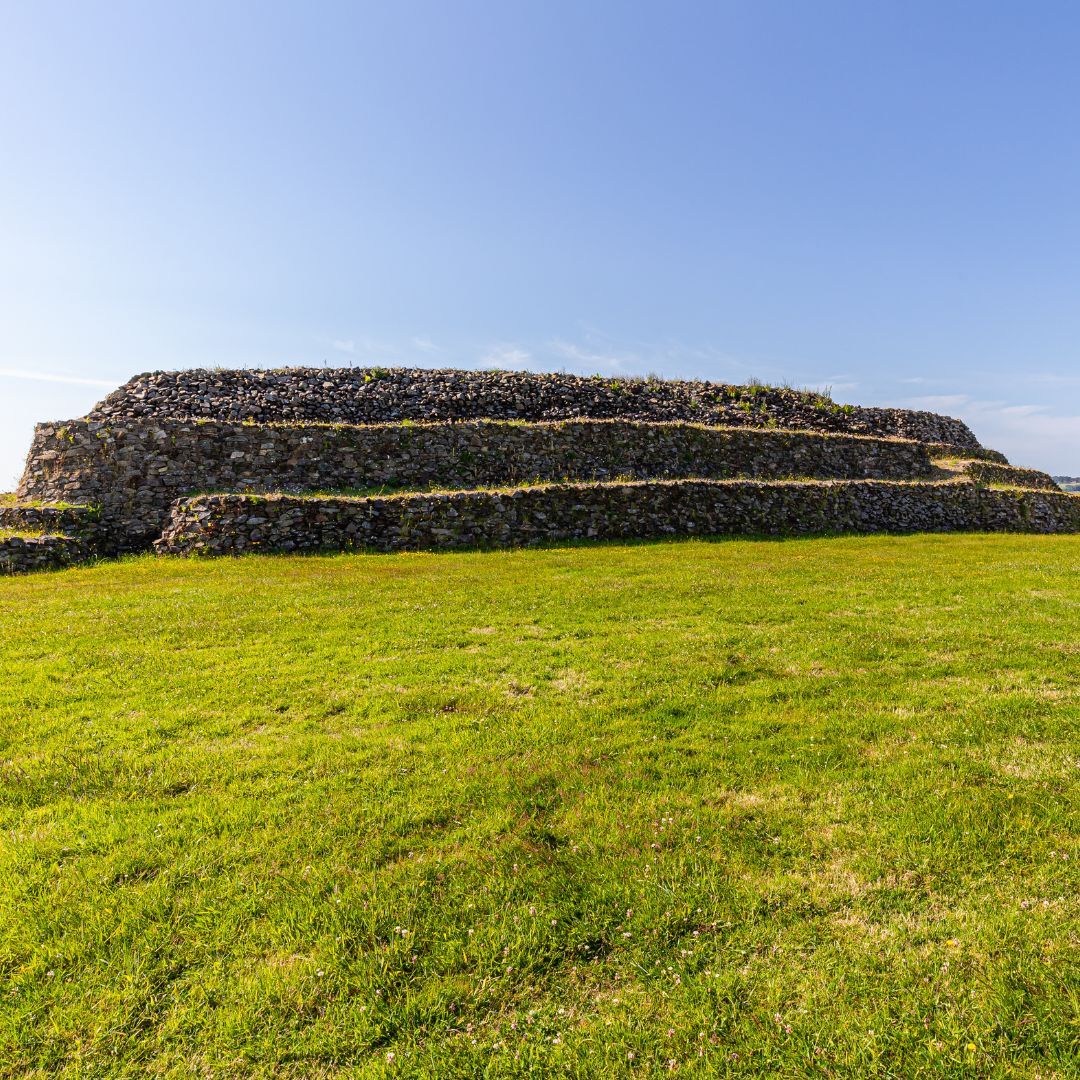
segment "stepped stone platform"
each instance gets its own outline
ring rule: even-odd
[[[490,421],[404,425],[246,424],[166,419],[114,428],[90,420],[40,426],[21,489],[47,499],[92,501],[117,528],[116,543],[120,550],[137,550],[161,535],[176,498],[207,491],[321,491],[381,487],[417,489],[434,486],[457,489],[571,478],[585,480],[734,476],[903,479],[930,475],[931,461],[924,445],[904,440],[746,428],[720,429],[688,424],[601,420],[529,423]]]
[[[785,389],[678,381],[590,378],[553,374],[375,369],[293,369],[278,371],[191,371],[136,376],[78,420],[38,425],[17,494],[0,505],[0,569],[18,570],[149,548],[172,554],[519,545],[574,539],[683,535],[995,529],[1050,531],[1080,530],[1080,499],[1062,493],[1046,473],[1013,467],[997,452],[984,447],[962,421],[930,413],[840,405],[821,395]]]

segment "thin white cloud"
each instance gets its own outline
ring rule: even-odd
[[[63,374],[43,372],[14,368],[0,368],[0,377],[64,384],[94,386],[116,388],[117,382]]]
[[[822,378],[811,379],[798,375],[795,364],[733,356],[715,347],[689,344],[673,338],[665,341],[619,340],[587,324],[578,340],[556,338],[547,343],[545,352],[567,362],[569,368],[585,373],[601,372],[617,376],[639,376],[657,373],[669,378],[695,378],[741,384],[755,377],[766,383],[787,384],[830,390],[834,393],[851,393],[861,386],[850,373],[838,373]]]
[[[1005,452],[1012,463],[1040,468],[1059,475],[1080,473],[1080,415],[1054,414],[1050,406],[1029,403],[1013,404],[1003,400],[978,399],[965,394],[914,397],[897,403],[902,406],[949,413],[965,421],[984,445]]]
[[[617,373],[640,370],[640,359],[636,354],[603,352],[559,339],[555,339],[550,346],[556,354],[568,360],[575,365],[592,370],[602,369]]]
[[[838,393],[848,393],[857,389],[860,384],[847,375],[834,375],[819,379],[809,379],[804,382],[799,381],[798,385],[820,393],[828,391],[834,395]]]
[[[1045,411],[1025,412],[1007,408],[996,411],[973,411],[970,416],[966,416],[983,443],[1007,452],[1011,463],[1043,468],[1052,473],[1062,475],[1075,475],[1080,472],[1080,415],[1048,415]]]
[[[369,337],[351,338],[320,338],[317,343],[323,348],[354,358],[361,363],[375,362],[384,363],[406,363],[410,357],[416,357],[418,353],[433,356],[444,353],[445,349],[426,336],[418,335],[406,339],[386,340],[377,340]]]
[[[483,367],[511,369],[525,367],[531,363],[532,357],[529,352],[517,345],[496,345],[487,350],[480,362]]]
[[[1080,386],[1080,374],[1064,374],[1053,372],[1036,372],[1032,373],[1025,373],[1022,378],[1025,383],[1035,383],[1052,386]]]
[[[956,409],[966,406],[971,406],[975,404],[969,396],[964,394],[954,394],[950,395],[931,395],[915,397],[904,403],[909,407],[920,410],[939,412],[943,410]],[[1002,403],[996,401],[993,405],[1000,407]]]

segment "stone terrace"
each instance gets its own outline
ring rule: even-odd
[[[576,539],[696,534],[999,528],[1053,531],[1080,527],[1079,500],[1061,493],[1046,474],[1010,467],[1001,455],[982,446],[962,421],[929,413],[839,405],[818,394],[758,386],[526,373],[371,369],[286,369],[278,371],[191,371],[138,375],[81,419],[38,426],[16,500],[0,504],[0,528],[22,531],[0,539],[0,569],[47,565],[46,548],[60,561],[125,551],[203,552],[513,545]]]
[[[201,370],[151,373],[137,376],[97,405],[86,418],[110,422],[133,418],[166,418],[368,424],[389,422],[494,419],[536,421],[580,418],[694,422],[715,427],[752,426],[897,437],[977,451],[981,445],[963,421],[927,412],[839,405],[819,394],[790,389],[691,381],[587,377],[558,373],[401,369],[296,369],[269,371],[235,370]]]

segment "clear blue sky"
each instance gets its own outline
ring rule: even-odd
[[[838,400],[933,408],[966,418],[981,437],[1019,463],[1080,475],[1080,8],[1075,2],[754,0],[440,0],[327,3],[0,0],[0,488],[16,478],[35,420],[72,417],[135,372],[185,366],[379,363],[543,368],[831,385]]]

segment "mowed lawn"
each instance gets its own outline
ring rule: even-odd
[[[1080,1069],[1080,537],[921,536],[585,546],[525,552],[186,561],[143,558],[0,582],[0,1076],[260,1077],[429,1076],[1077,1077]]]

